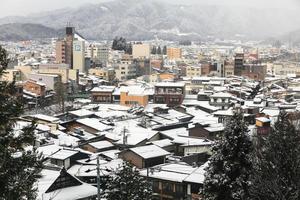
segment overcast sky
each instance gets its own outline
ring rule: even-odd
[[[18,15],[25,15],[38,12],[47,11],[68,7],[77,7],[83,4],[90,3],[98,3],[110,0],[0,0],[1,3],[0,8],[0,17]],[[185,4],[186,3],[191,4],[195,3],[216,4],[239,5],[261,7],[268,8],[269,6],[274,7],[294,9],[300,9],[300,0],[156,0],[159,1],[168,1],[168,2]],[[139,0],[142,1],[149,1],[147,0]]]

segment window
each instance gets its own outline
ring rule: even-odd
[[[171,183],[165,182],[162,184],[163,192],[164,193],[173,193],[173,184]]]

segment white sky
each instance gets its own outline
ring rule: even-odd
[[[25,15],[33,13],[39,13],[37,12],[47,11],[69,7],[76,7],[86,3],[98,3],[110,0],[0,0],[0,17],[18,15]],[[203,4],[216,4],[237,5],[251,6],[258,7],[262,7],[268,9],[268,7],[275,7],[284,8],[299,9],[300,12],[300,0],[156,0],[159,1],[167,1],[167,2],[184,4],[188,3],[189,4],[199,3]],[[150,1],[148,0],[138,0],[141,1]]]

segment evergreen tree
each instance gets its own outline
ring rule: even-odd
[[[157,54],[160,55],[162,54],[162,51],[160,46],[158,46],[157,50]]]
[[[157,47],[155,46],[153,46],[151,50],[151,54],[155,55],[157,50],[156,51]]]
[[[167,55],[167,46],[164,46],[163,49],[163,55]]]
[[[107,200],[150,200],[152,195],[152,189],[150,184],[145,178],[140,176],[138,170],[134,167],[131,166],[128,162],[124,162],[122,166],[117,170],[113,176],[111,176],[107,184],[107,188],[106,197]]]
[[[132,43],[130,42],[131,43],[127,43],[126,46],[126,50],[125,51],[126,53],[131,55],[132,53]]]
[[[65,101],[67,92],[67,88],[66,87],[62,81],[60,81],[56,83],[55,86],[54,91],[55,89],[55,98],[59,106],[61,112],[64,113],[65,111]]]
[[[287,113],[281,112],[278,120],[275,124],[273,130],[257,151],[252,178],[252,184],[250,188],[251,199],[256,200],[264,199],[273,200],[300,200],[300,140],[299,127],[295,127],[289,119]]]
[[[248,125],[244,122],[242,114],[234,114],[234,115],[227,124],[223,135],[219,141],[217,141],[213,148],[213,153],[209,165],[206,170],[203,192],[203,194],[206,200],[239,200],[246,199],[248,195],[249,177],[252,169],[251,154],[253,148],[252,143],[248,134]]]
[[[0,81],[0,200],[35,199],[36,193],[36,189],[34,188],[34,184],[39,176],[40,169],[42,168],[42,164],[34,149],[32,150],[25,150],[26,145],[27,146],[33,145],[34,139],[34,133],[35,125],[28,126],[17,132],[14,130],[17,119],[23,110],[21,100],[15,95],[17,91],[14,82],[10,83],[4,81]],[[8,62],[6,51],[0,46],[0,78],[4,75]]]

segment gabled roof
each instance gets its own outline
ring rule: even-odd
[[[135,153],[141,157],[145,159],[147,159],[152,158],[165,156],[170,154],[169,152],[155,145],[146,145],[148,146],[143,146],[139,147],[131,148],[129,150]]]

